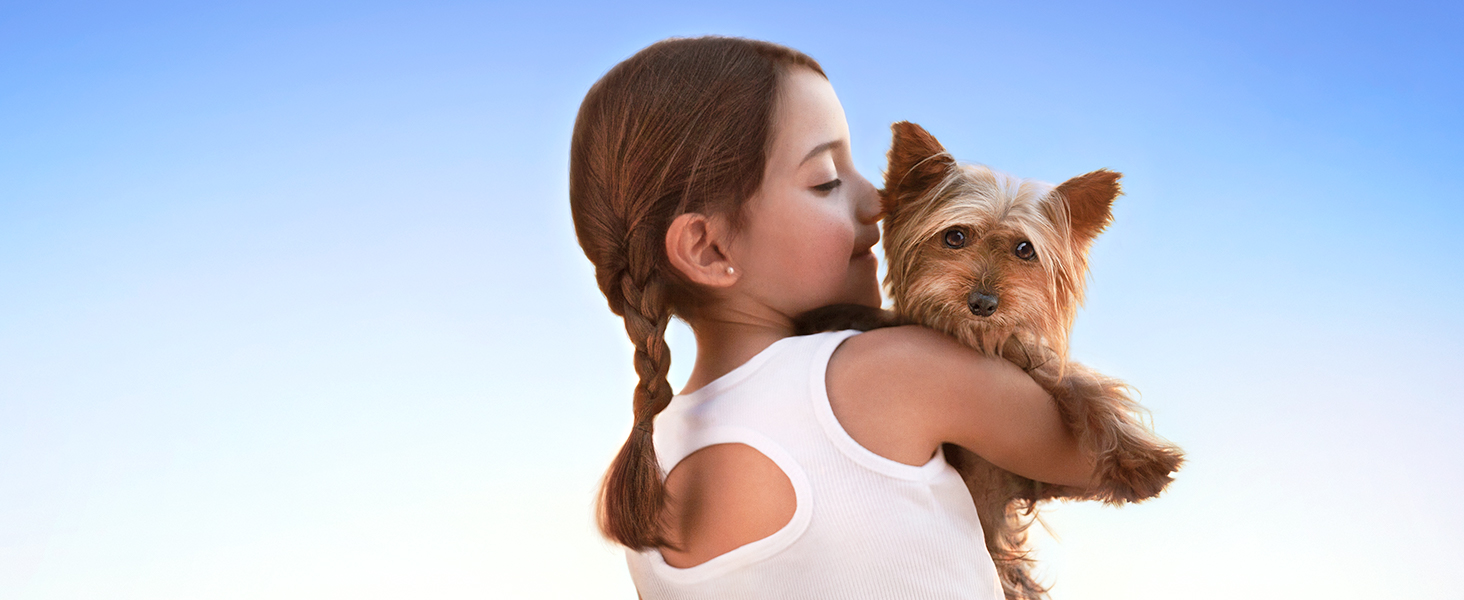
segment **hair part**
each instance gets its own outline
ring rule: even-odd
[[[664,334],[671,317],[689,310],[696,303],[697,291],[669,262],[665,248],[666,229],[677,216],[688,213],[726,216],[735,231],[741,224],[742,207],[762,183],[772,133],[779,82],[789,67],[801,66],[825,75],[816,61],[800,52],[770,42],[712,36],[663,40],[645,48],[612,68],[589,89],[576,117],[571,144],[569,195],[577,238],[588,259],[594,264],[597,282],[613,313],[624,318],[627,334],[635,346],[634,363],[639,379],[633,395],[634,425],[628,438],[605,475],[597,512],[602,533],[612,540],[634,549],[668,545],[660,520],[665,502],[664,479],[653,445],[654,419],[674,397],[666,377],[671,358]]]

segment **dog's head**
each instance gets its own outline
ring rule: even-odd
[[[1071,179],[1058,186],[1012,176],[977,165],[957,164],[943,146],[920,126],[907,122],[893,124],[894,138],[881,197],[884,210],[884,246],[888,269],[885,283],[896,312],[954,336],[967,345],[997,356],[1012,334],[1024,341],[1046,345],[1065,358],[1070,325],[1083,297],[1088,251],[1092,241],[1111,221],[1111,203],[1120,194],[1119,173],[1102,169]]]

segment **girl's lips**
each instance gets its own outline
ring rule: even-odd
[[[875,257],[872,251],[872,248],[867,248],[861,252],[855,253],[851,258],[851,260],[874,259]]]

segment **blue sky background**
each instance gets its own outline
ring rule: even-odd
[[[1464,193],[1463,9],[1452,3],[917,4],[669,4],[259,3],[233,7],[171,3],[0,5],[0,598],[634,598],[620,553],[595,535],[589,510],[599,476],[630,428],[631,350],[574,240],[565,194],[570,127],[583,92],[613,64],[661,37],[715,33],[769,39],[801,49],[822,62],[849,115],[857,167],[877,179],[893,120],[921,122],[959,158],[1054,182],[1104,166],[1126,173],[1114,224],[1094,247],[1089,303],[1075,325],[1074,356],[1138,386],[1160,432],[1189,450],[1190,462],[1161,500],[1121,509],[1066,504],[1047,512],[1056,539],[1038,540],[1054,598],[1456,598],[1464,588],[1464,435],[1464,341]],[[694,348],[687,330],[673,329],[673,385],[684,380]]]

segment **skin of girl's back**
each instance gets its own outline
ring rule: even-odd
[[[637,426],[607,479],[601,524],[609,536],[633,548],[655,547],[670,567],[690,568],[777,533],[793,519],[798,504],[790,477],[765,454],[741,442],[707,445],[678,460],[662,482],[635,470],[656,452],[649,442],[655,415],[670,403],[669,393],[655,387],[664,381],[664,340],[638,341],[647,328],[633,318],[649,321],[655,336],[665,331],[660,315],[652,320],[617,296],[618,290],[653,289],[659,276],[676,290],[663,293],[696,335],[697,355],[683,396],[709,385],[793,333],[795,316],[828,304],[880,305],[873,246],[879,239],[876,189],[853,168],[847,122],[836,94],[815,63],[774,53],[777,69],[758,184],[747,196],[729,205],[702,204],[698,210],[664,211],[664,235],[654,226],[648,236],[620,235],[653,246],[660,269],[634,287],[606,285],[602,247],[575,204],[577,230],[612,306],[627,319],[627,330],[637,342],[637,369],[643,376],[636,398]],[[1011,471],[1034,479],[1067,485],[1087,485],[1093,466],[1062,423],[1052,399],[1016,366],[980,355],[937,332],[907,325],[851,336],[834,350],[825,373],[828,403],[839,426],[860,446],[889,461],[918,466],[930,462],[942,443],[956,443]],[[575,141],[604,138],[580,134],[588,110],[582,106]],[[578,202],[574,183],[576,163],[572,160],[571,201]]]

